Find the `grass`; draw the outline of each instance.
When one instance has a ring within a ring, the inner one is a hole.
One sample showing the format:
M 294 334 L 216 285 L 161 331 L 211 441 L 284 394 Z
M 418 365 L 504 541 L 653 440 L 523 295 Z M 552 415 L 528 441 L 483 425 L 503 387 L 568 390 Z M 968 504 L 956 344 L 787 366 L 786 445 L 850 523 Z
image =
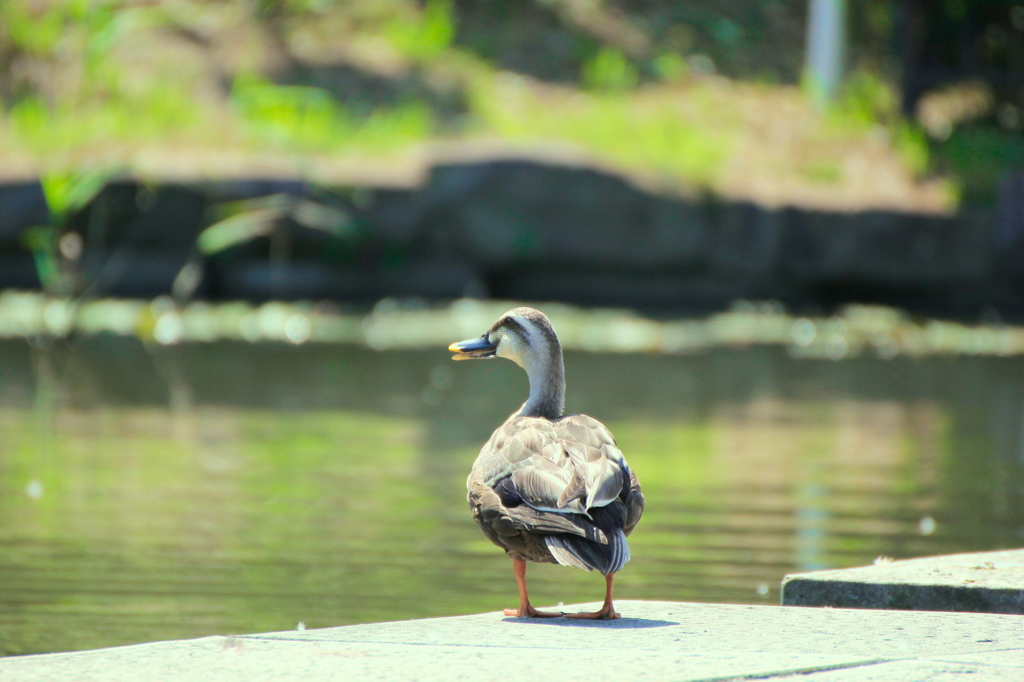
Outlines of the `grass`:
M 273 151 L 293 155 L 386 154 L 426 140 L 436 125 L 426 105 L 412 100 L 359 116 L 321 88 L 275 84 L 260 75 L 249 59 L 228 77 L 230 88 L 224 93 L 211 86 L 210 65 L 203 55 L 191 54 L 173 39 L 173 32 L 185 28 L 172 6 L 134 6 L 114 0 L 92 3 L 75 0 L 54 0 L 41 10 L 27 2 L 13 0 L 0 6 L 0 43 L 5 37 L 25 60 L 62 71 L 6 102 L 6 115 L 0 115 L 0 150 L 9 158 L 30 160 L 20 165 L 37 168 L 41 174 L 64 173 L 86 167 L 117 166 L 131 170 L 138 155 L 150 150 L 189 148 L 230 152 Z M 421 24 L 393 21 L 382 29 L 393 33 L 403 49 L 426 58 L 447 45 L 441 19 L 448 5 L 431 3 Z M 401 37 L 394 26 L 413 25 Z M 216 22 L 218 14 L 209 11 L 201 18 Z M 301 2 L 293 2 L 295 13 L 302 16 Z M 202 13 L 204 8 L 190 5 L 189 11 Z M 237 10 L 242 3 L 228 3 Z
M 702 185 L 710 183 L 731 151 L 734 136 L 731 131 L 719 131 L 700 124 L 712 112 L 688 113 L 690 106 L 668 90 L 649 89 L 645 91 L 627 90 L 615 87 L 586 91 L 564 88 L 540 87 L 516 77 L 498 77 L 475 83 L 471 93 L 471 107 L 485 133 L 513 142 L 545 143 L 554 140 L 578 146 L 612 165 L 633 172 L 652 173 L 679 183 Z
M 101 155 L 100 149 L 114 150 L 151 145 L 168 145 L 187 140 L 191 144 L 250 149 L 278 149 L 300 153 L 338 153 L 350 151 L 387 152 L 427 139 L 433 127 L 432 115 L 424 105 L 416 102 L 389 109 L 380 109 L 365 117 L 356 117 L 321 88 L 275 85 L 255 77 L 236 78 L 227 107 L 198 107 L 185 90 L 154 88 L 140 97 L 113 98 L 79 105 L 64 102 L 51 107 L 32 97 L 13 106 L 3 125 L 3 139 L 8 149 L 29 152 L 46 164 L 60 166 L 62 160 Z
M 496 140 L 505 147 L 556 150 L 632 176 L 657 179 L 659 187 L 705 189 L 747 200 L 844 208 L 947 208 L 948 197 L 917 182 L 931 165 L 924 138 L 897 115 L 892 89 L 876 78 L 853 77 L 841 102 L 825 116 L 817 114 L 798 88 L 740 83 L 692 74 L 683 55 L 661 52 L 644 65 L 611 46 L 600 49 L 583 65 L 579 83 L 555 86 L 501 71 L 455 45 L 457 23 L 450 0 L 432 0 L 424 5 L 398 0 L 357 8 L 309 0 L 268 0 L 211 6 L 189 0 L 173 4 L 141 5 L 118 1 L 55 0 L 41 7 L 26 0 L 9 0 L 0 7 L 0 35 L 46 77 L 18 90 L 0 118 L 0 148 L 9 168 L 47 176 L 103 167 L 149 175 L 199 175 L 252 172 L 254 158 L 268 159 L 259 172 L 306 173 L 311 166 L 361 168 L 365 159 L 393 159 L 396 165 L 422 164 L 426 145 Z M 397 82 L 420 82 L 386 106 L 342 99 L 320 87 L 276 83 L 268 79 L 264 56 L 277 48 L 266 36 L 278 29 L 285 44 L 312 41 L 311 54 L 330 53 Z M 422 94 L 439 84 L 465 98 L 465 112 L 433 107 Z M 239 44 L 229 64 L 211 50 L 223 34 Z M 884 167 L 877 180 L 859 178 L 849 168 Z M 401 169 L 385 172 L 388 176 L 418 177 Z M 875 144 L 880 129 L 887 142 Z
M 244 143 L 250 146 L 272 146 L 302 153 L 315 152 L 342 153 L 353 150 L 372 152 L 389 152 L 428 139 L 434 126 L 431 112 L 423 103 L 414 102 L 391 109 L 379 109 L 365 117 L 357 118 L 322 89 L 314 87 L 276 85 L 256 76 L 236 78 L 231 95 L 231 104 L 243 132 Z

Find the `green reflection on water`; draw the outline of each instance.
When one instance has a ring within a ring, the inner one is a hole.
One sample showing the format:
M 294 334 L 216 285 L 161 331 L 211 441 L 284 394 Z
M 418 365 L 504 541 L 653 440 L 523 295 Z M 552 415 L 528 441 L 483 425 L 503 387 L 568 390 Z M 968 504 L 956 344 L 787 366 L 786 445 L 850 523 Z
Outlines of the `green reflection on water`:
M 430 555 L 459 550 L 460 537 L 448 530 L 464 506 L 458 477 L 450 481 L 450 499 L 439 499 L 419 484 L 426 475 L 418 455 L 419 421 L 348 412 L 285 413 L 217 408 L 178 418 L 153 408 L 105 409 L 102 414 L 62 411 L 55 432 L 44 436 L 35 428 L 31 412 L 15 409 L 0 410 L 5 435 L 0 511 L 4 557 L 0 562 L 4 592 L 0 638 L 7 653 L 101 646 L 124 642 L 209 633 L 292 629 L 301 620 L 311 627 L 461 611 L 471 607 L 471 600 L 436 588 L 447 579 L 440 566 L 432 566 Z M 45 463 L 34 443 L 47 440 Z M 63 627 L 79 621 L 81 629 Z
M 122 339 L 101 338 L 40 350 L 10 341 L 0 348 L 0 653 L 13 654 L 98 647 L 168 638 L 287 629 L 498 610 L 516 601 L 510 563 L 472 524 L 465 501 L 464 479 L 482 441 L 525 396 L 526 380 L 510 362 L 460 367 L 439 351 L 376 352 L 348 345 L 220 344 L 153 349 Z M 619 598 L 775 603 L 783 574 L 812 567 L 862 565 L 883 554 L 898 557 L 1014 546 L 1023 528 L 1021 471 L 1022 362 L 1010 359 L 814 362 L 790 358 L 785 352 L 722 351 L 697 357 L 567 354 L 568 406 L 606 421 L 643 482 L 649 508 L 631 541 L 634 558 L 615 583 Z M 596 600 L 602 595 L 601 577 L 555 566 L 530 566 L 531 595 L 538 605 Z M 921 535 L 923 517 L 935 518 L 936 532 Z

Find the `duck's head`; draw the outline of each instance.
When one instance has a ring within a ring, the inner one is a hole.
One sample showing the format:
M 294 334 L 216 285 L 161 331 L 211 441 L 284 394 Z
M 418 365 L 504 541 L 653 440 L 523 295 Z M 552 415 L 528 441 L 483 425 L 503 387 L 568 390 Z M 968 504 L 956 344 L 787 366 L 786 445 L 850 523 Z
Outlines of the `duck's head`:
M 448 349 L 455 353 L 454 360 L 502 357 L 510 359 L 525 369 L 530 380 L 530 398 L 516 415 L 546 417 L 552 420 L 562 414 L 565 387 L 561 348 L 551 323 L 543 313 L 529 307 L 518 307 L 505 313 L 480 337 L 451 344 Z
M 548 318 L 542 312 L 526 307 L 518 307 L 505 313 L 483 334 L 479 337 L 451 344 L 448 349 L 455 353 L 453 360 L 462 360 L 497 357 L 508 358 L 528 370 L 530 366 L 549 365 L 556 357 L 560 365 L 561 353 L 557 337 Z

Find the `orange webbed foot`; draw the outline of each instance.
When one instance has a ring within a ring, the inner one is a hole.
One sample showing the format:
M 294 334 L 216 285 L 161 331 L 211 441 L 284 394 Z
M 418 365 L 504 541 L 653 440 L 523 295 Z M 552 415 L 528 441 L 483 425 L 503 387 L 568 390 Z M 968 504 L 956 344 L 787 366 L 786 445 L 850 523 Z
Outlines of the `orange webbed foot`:
M 612 620 L 621 618 L 621 616 L 610 604 L 606 604 L 601 610 L 594 612 L 568 613 L 563 615 L 567 618 L 602 620 Z
M 527 604 L 517 609 L 504 609 L 503 614 L 510 617 L 535 618 L 556 618 L 565 615 L 561 612 L 547 612 L 539 611 Z

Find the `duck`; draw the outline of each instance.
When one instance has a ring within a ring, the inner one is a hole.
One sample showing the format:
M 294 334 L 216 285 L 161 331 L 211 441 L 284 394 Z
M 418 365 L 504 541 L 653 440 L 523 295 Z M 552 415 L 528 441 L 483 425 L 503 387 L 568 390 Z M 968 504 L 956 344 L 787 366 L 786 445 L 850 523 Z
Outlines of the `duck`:
M 456 361 L 501 358 L 512 360 L 527 372 L 530 395 L 524 404 L 493 432 L 476 459 L 467 480 L 467 497 L 473 518 L 488 539 L 511 557 L 519 596 L 518 609 L 504 609 L 504 616 L 527 618 L 562 617 L 603 620 L 621 618 L 613 604 L 613 585 L 615 576 L 631 558 L 627 538 L 641 518 L 645 502 L 636 474 L 630 469 L 610 430 L 596 419 L 582 414 L 564 414 L 565 378 L 561 346 L 551 322 L 542 312 L 528 307 L 516 307 L 503 314 L 482 336 L 449 345 Z M 530 604 L 526 582 L 527 562 L 559 564 L 605 575 L 604 605 L 596 612 L 575 613 L 539 611 Z

